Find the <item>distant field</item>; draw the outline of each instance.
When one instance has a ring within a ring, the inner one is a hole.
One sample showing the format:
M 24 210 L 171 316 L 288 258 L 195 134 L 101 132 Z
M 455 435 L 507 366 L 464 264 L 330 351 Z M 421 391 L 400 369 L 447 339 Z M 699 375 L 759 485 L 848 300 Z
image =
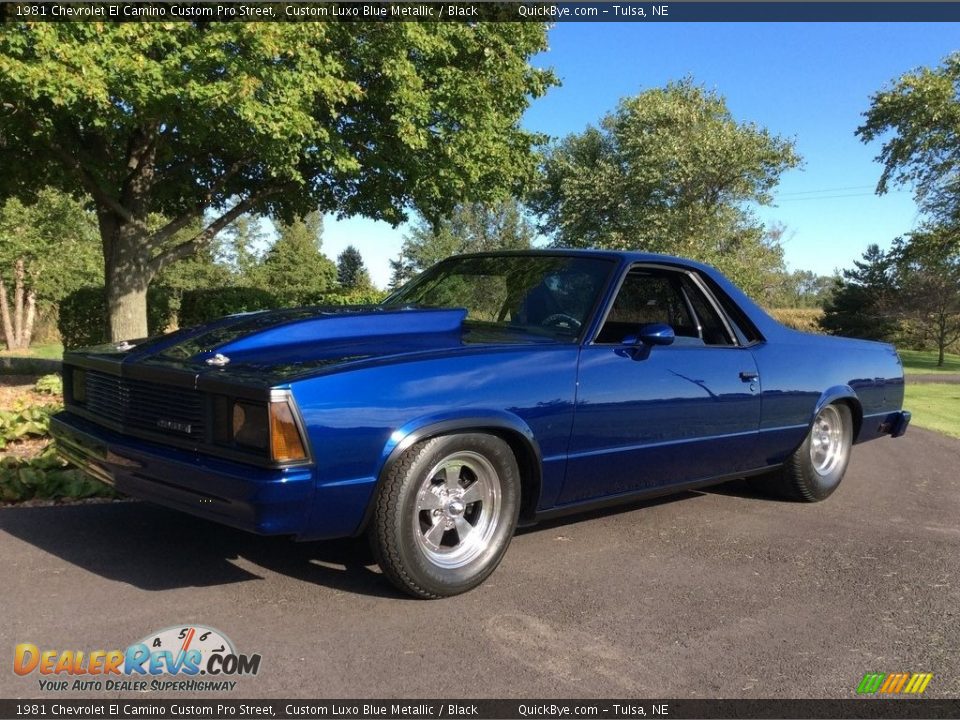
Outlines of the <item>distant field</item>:
M 819 321 L 823 315 L 823 311 L 818 308 L 783 308 L 779 309 L 768 309 L 767 312 L 779 322 L 791 328 L 805 332 L 816 333 L 822 334 L 824 332 L 819 325 Z
M 904 408 L 913 413 L 912 424 L 960 438 L 960 384 L 918 383 L 908 383 L 905 388 Z
M 947 353 L 945 357 L 944 367 L 937 367 L 937 361 L 938 355 L 936 351 L 920 351 L 901 349 L 897 348 L 903 362 L 905 374 L 935 374 L 939 373 L 960 374 L 960 355 Z

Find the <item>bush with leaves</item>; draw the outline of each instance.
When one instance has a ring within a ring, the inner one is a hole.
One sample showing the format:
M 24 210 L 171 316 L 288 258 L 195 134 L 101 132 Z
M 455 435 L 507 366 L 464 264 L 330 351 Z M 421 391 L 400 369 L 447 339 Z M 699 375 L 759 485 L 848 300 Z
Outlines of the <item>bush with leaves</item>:
M 51 444 L 39 455 L 30 459 L 26 459 L 10 456 L 0 459 L 0 502 L 19 502 L 35 499 L 44 499 L 106 497 L 117 497 L 117 493 L 111 487 L 91 478 L 78 469 L 70 467 L 57 456 L 54 448 Z
M 196 289 L 185 291 L 181 299 L 179 313 L 179 323 L 181 327 L 188 327 L 233 314 L 271 309 L 279 306 L 279 302 L 274 294 L 261 288 L 237 286 L 237 287 Z
M 63 385 L 61 375 L 54 373 L 40 377 L 34 385 L 34 392 L 38 394 L 45 395 L 61 396 L 63 392 Z
M 44 437 L 48 434 L 49 419 L 59 408 L 52 405 L 39 405 L 31 406 L 19 405 L 8 411 L 0 410 L 0 449 L 5 448 L 8 443 L 28 437 Z
M 347 293 L 319 293 L 303 297 L 303 306 L 348 306 L 377 305 L 387 296 L 386 292 L 375 290 L 368 290 L 360 292 L 356 291 Z

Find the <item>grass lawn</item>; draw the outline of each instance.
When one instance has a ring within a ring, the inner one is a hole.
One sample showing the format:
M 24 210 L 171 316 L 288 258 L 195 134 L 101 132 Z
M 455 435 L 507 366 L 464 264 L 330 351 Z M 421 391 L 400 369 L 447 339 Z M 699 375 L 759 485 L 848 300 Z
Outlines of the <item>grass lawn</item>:
M 916 383 L 908 383 L 905 388 L 904 408 L 912 412 L 911 424 L 941 432 L 951 436 L 960 438 L 960 384 Z
M 934 351 L 920 351 L 901 349 L 897 348 L 904 365 L 905 374 L 926 374 L 947 373 L 960 374 L 960 355 L 946 353 L 943 367 L 937 367 L 938 352 Z
M 58 360 L 62 359 L 63 347 L 61 343 L 51 343 L 47 344 L 36 344 L 25 350 L 16 350 L 10 351 L 4 350 L 0 351 L 0 356 L 5 357 L 24 357 L 29 358 L 52 359 Z

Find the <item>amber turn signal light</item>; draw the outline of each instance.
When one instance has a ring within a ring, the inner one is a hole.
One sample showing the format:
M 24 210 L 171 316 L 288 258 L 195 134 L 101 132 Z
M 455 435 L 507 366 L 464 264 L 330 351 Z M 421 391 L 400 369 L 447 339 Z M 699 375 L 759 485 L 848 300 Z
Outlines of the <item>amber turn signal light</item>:
M 270 438 L 271 456 L 274 461 L 281 462 L 304 460 L 307 456 L 304 445 L 294 418 L 292 410 L 288 402 L 270 402 Z

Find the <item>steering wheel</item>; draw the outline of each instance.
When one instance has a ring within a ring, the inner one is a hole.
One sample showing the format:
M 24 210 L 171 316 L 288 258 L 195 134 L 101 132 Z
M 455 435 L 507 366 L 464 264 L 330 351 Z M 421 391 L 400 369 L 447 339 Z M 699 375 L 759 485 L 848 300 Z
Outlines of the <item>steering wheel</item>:
M 541 326 L 570 331 L 574 331 L 579 330 L 582 324 L 580 320 L 565 313 L 556 313 L 548 316 L 541 322 Z

